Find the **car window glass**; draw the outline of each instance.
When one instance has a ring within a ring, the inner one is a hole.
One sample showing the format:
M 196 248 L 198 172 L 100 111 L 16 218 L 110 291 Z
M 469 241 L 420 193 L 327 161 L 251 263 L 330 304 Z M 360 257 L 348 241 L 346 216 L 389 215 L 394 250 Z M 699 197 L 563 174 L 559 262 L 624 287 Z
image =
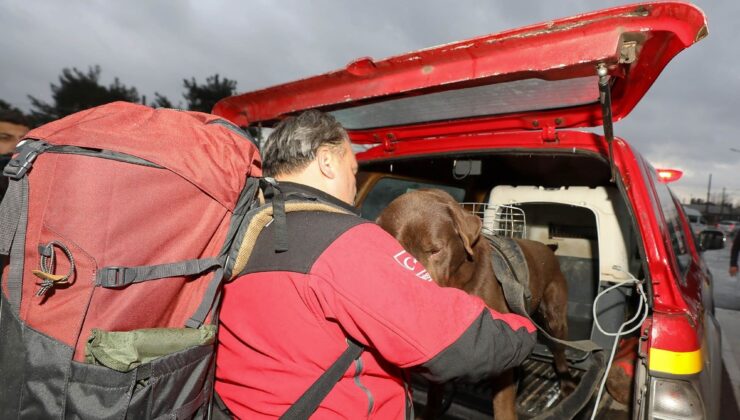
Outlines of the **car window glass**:
M 687 241 L 676 204 L 672 195 L 668 187 L 653 175 L 653 180 L 664 218 L 666 222 L 671 245 L 677 260 L 680 272 L 684 274 L 688 267 L 691 258 L 688 252 Z
M 465 189 L 450 186 L 385 177 L 378 181 L 367 195 L 362 204 L 361 216 L 369 220 L 375 220 L 383 209 L 392 201 L 399 196 L 409 191 L 426 188 L 436 188 L 441 189 L 447 192 L 460 202 L 464 199 L 465 193 Z
M 558 80 L 527 79 L 466 88 L 462 88 L 395 99 L 390 99 L 379 102 L 351 107 L 330 112 L 345 128 L 351 130 L 404 125 L 410 124 L 527 111 L 543 110 L 569 107 L 597 102 L 599 94 L 596 75 Z

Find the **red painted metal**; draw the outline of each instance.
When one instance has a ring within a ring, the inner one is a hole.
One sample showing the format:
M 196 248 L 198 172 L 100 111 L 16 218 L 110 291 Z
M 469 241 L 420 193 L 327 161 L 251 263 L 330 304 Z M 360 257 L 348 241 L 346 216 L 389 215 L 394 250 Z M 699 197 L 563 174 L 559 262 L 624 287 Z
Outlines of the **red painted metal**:
M 692 352 L 701 349 L 701 344 L 703 333 L 703 326 L 695 319 L 685 314 L 675 313 L 656 313 L 653 317 L 651 328 L 649 336 L 650 342 L 650 347 L 677 352 Z
M 395 140 L 394 136 L 390 133 L 386 133 L 386 134 L 382 139 L 383 150 L 386 152 L 391 152 L 395 151 L 396 147 L 394 142 Z
M 439 154 L 462 153 L 472 151 L 494 151 L 503 149 L 562 150 L 570 152 L 574 150 L 590 152 L 601 155 L 606 159 L 608 149 L 606 143 L 601 136 L 591 133 L 572 131 L 558 131 L 559 140 L 557 143 L 547 144 L 543 143 L 541 133 L 535 132 L 520 131 L 518 132 L 477 134 L 471 135 L 444 136 L 433 140 L 421 139 L 394 143 L 395 148 L 391 153 L 382 146 L 377 146 L 356 155 L 358 162 L 369 162 L 375 160 Z
M 547 124 L 543 126 L 542 131 L 542 140 L 545 142 L 552 142 L 557 140 L 557 136 L 556 134 L 555 127 L 551 125 Z
M 553 80 L 595 75 L 597 63 L 606 63 L 615 80 L 612 89 L 613 115 L 615 122 L 628 114 L 645 93 L 672 57 L 706 35 L 705 15 L 695 6 L 683 3 L 667 2 L 623 6 L 553 21 L 422 50 L 378 61 L 365 58 L 354 61 L 344 69 L 265 89 L 223 99 L 214 108 L 213 112 L 241 125 L 274 121 L 288 114 L 309 108 L 337 109 L 392 97 L 530 78 Z M 481 118 L 394 128 L 393 133 L 397 140 L 435 135 L 519 129 L 540 129 L 533 125 L 533 119 L 543 123 L 560 118 L 559 127 L 597 126 L 601 124 L 601 111 L 598 103 L 564 109 L 512 114 Z M 351 134 L 354 142 L 372 143 L 385 136 L 388 130 L 361 130 Z M 630 50 L 623 42 L 633 42 L 636 59 L 630 63 Z

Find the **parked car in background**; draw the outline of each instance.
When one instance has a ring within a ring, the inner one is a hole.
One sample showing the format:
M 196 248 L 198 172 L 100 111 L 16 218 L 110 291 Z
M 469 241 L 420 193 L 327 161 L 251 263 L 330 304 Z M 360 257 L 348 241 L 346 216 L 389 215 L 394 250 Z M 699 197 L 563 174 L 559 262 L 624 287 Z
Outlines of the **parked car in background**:
M 684 206 L 684 211 L 688 219 L 691 226 L 691 229 L 694 235 L 699 235 L 700 232 L 708 227 L 707 222 L 702 213 L 698 210 L 694 209 L 690 207 Z
M 740 223 L 740 222 L 731 220 L 723 220 L 719 222 L 718 222 L 716 226 L 719 229 L 723 231 L 727 234 L 731 236 L 733 236 L 735 233 L 738 227 L 738 223 Z
M 223 99 L 212 111 L 244 127 L 270 127 L 284 117 L 312 108 L 331 113 L 346 128 L 353 143 L 370 147 L 356 156 L 359 163 L 357 202 L 364 217 L 373 220 L 396 196 L 416 188 L 443 188 L 459 201 L 480 204 L 483 226 L 495 228 L 509 221 L 496 218 L 508 205 L 524 212 L 522 237 L 558 245 L 556 253 L 569 285 L 568 316 L 570 340 L 589 339 L 610 350 L 614 340 L 602 331 L 614 332 L 635 313 L 646 317 L 632 336 L 639 338 L 639 347 L 633 350 L 634 369 L 625 380 L 633 393 L 620 418 L 647 419 L 718 419 L 722 372 L 720 329 L 713 311 L 712 278 L 696 244 L 688 218 L 668 186 L 681 172 L 659 172 L 626 140 L 613 136 L 613 122 L 628 116 L 672 58 L 707 35 L 705 15 L 689 3 L 659 2 L 617 7 L 417 51 L 383 60 L 361 58 L 336 71 Z M 590 378 L 590 364 L 599 353 L 567 352 L 579 389 L 582 401 L 568 406 L 560 396 L 547 347 L 540 345 L 522 367 L 517 403 L 519 418 L 525 419 L 561 408 L 559 419 L 592 410 L 594 390 L 579 387 Z M 454 398 L 448 398 L 450 418 L 491 418 L 491 383 L 455 384 Z M 424 386 L 412 381 L 417 408 L 424 404 Z M 582 128 L 603 126 L 604 136 Z M 604 293 L 617 283 L 624 292 Z M 645 288 L 644 301 L 636 282 Z M 603 418 L 616 418 L 612 411 Z
M 722 249 L 727 245 L 727 235 L 723 230 L 712 228 L 707 228 L 703 230 L 696 236 L 697 240 L 697 246 L 700 251 Z

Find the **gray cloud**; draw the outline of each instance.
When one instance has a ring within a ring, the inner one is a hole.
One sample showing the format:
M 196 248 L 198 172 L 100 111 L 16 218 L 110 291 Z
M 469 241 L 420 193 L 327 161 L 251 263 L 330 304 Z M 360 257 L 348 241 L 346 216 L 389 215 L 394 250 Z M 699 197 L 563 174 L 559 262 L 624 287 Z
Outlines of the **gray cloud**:
M 216 72 L 238 81 L 238 91 L 252 90 L 336 69 L 361 56 L 382 58 L 414 50 L 624 3 L 619 1 L 459 1 L 309 1 L 175 1 L 169 0 L 116 2 L 79 0 L 53 1 L 4 0 L 0 5 L 0 57 L 0 98 L 28 110 L 27 93 L 46 100 L 50 95 L 49 82 L 55 82 L 62 68 L 101 64 L 105 83 L 116 77 L 151 98 L 156 90 L 176 102 L 182 100 L 182 79 L 194 76 L 200 80 Z M 726 187 L 740 198 L 740 182 L 736 174 L 740 154 L 728 150 L 740 147 L 734 124 L 739 108 L 740 79 L 738 50 L 740 2 L 696 1 L 708 15 L 710 36 L 675 58 L 631 115 L 615 125 L 616 134 L 625 138 L 653 163 L 683 168 L 687 175 L 672 187 L 683 197 L 704 197 L 708 173 L 713 173 L 713 186 Z

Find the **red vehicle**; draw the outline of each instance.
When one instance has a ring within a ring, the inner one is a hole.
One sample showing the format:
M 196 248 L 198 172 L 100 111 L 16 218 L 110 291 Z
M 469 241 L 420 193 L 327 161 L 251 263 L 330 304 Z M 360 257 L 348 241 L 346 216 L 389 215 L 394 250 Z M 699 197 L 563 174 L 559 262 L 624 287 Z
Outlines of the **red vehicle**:
M 628 115 L 672 58 L 707 35 L 705 15 L 691 4 L 664 2 L 617 7 L 427 49 L 378 61 L 364 57 L 337 71 L 224 99 L 213 110 L 241 126 L 268 127 L 285 116 L 314 108 L 332 113 L 347 129 L 359 149 L 358 201 L 364 216 L 373 219 L 393 198 L 413 188 L 443 187 L 461 202 L 480 203 L 485 226 L 494 229 L 503 223 L 493 217 L 509 204 L 522 213 L 522 228 L 518 235 L 558 245 L 558 256 L 569 283 L 569 324 L 571 340 L 589 338 L 603 346 L 608 357 L 614 340 L 595 325 L 614 333 L 627 318 L 637 319 L 639 344 L 633 355 L 637 361 L 631 374 L 633 398 L 626 406 L 602 399 L 602 411 L 641 419 L 718 418 L 721 374 L 720 331 L 713 313 L 712 279 L 701 257 L 683 210 L 666 184 L 681 175 L 679 171 L 658 171 L 625 140 L 612 135 L 612 123 Z M 557 382 L 543 373 L 549 356 L 543 345 L 524 366 L 517 407 L 522 418 L 530 417 L 558 403 Z M 490 391 L 483 386 L 459 386 L 447 415 L 468 418 L 490 411 Z M 645 289 L 647 311 L 641 315 L 642 305 L 635 280 Z M 624 283 L 621 292 L 601 294 L 608 286 Z M 603 127 L 604 135 L 578 129 L 584 127 Z M 569 355 L 575 371 L 585 361 Z

